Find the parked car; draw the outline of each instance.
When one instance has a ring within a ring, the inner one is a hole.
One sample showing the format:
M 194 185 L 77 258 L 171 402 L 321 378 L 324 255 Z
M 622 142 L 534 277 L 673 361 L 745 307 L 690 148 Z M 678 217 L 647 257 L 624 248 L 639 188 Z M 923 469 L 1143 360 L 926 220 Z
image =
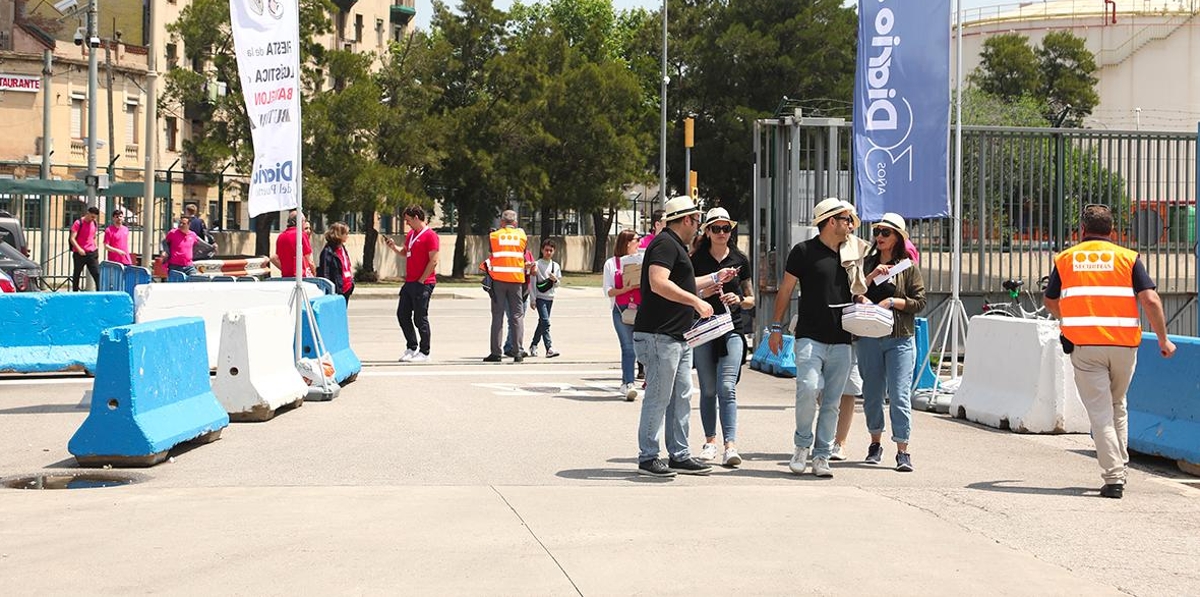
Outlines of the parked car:
M 15 248 L 26 258 L 30 255 L 23 229 L 19 221 L 8 212 L 4 210 L 0 210 L 0 243 L 6 243 Z
M 7 212 L 0 210 L 0 272 L 3 272 L 15 291 L 22 292 L 28 292 L 37 291 L 42 273 L 41 267 L 36 263 L 28 259 L 28 249 L 20 222 L 14 218 Z
M 11 278 L 7 274 L 0 270 L 0 293 L 11 293 L 16 292 L 16 288 Z

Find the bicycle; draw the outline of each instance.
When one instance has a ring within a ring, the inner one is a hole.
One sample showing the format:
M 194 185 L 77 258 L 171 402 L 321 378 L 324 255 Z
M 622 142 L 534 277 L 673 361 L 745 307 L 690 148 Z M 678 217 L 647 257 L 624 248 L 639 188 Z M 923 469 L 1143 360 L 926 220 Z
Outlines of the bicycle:
M 1052 319 L 1042 302 L 1037 300 L 1029 290 L 1022 290 L 1023 281 L 1009 279 L 1002 282 L 1002 287 L 1008 292 L 1010 300 L 1006 302 L 990 303 L 985 299 L 982 311 L 984 315 L 1011 317 L 1030 319 Z M 1044 276 L 1038 280 L 1040 292 L 1044 293 L 1049 280 L 1049 276 Z M 1028 299 L 1028 303 L 1035 307 L 1031 310 L 1027 310 L 1022 300 L 1022 294 Z

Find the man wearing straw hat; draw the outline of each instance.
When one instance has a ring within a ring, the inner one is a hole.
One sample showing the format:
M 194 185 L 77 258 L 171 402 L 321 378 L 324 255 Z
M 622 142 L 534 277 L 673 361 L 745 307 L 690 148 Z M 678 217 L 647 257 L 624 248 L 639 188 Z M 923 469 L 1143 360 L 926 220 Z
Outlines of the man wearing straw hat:
M 640 286 L 642 299 L 634 325 L 634 346 L 638 361 L 644 362 L 646 371 L 646 387 L 638 429 L 639 454 L 638 474 L 660 477 L 672 477 L 678 474 L 704 475 L 711 472 L 711 466 L 692 458 L 688 444 L 691 385 L 692 352 L 683 335 L 692 327 L 696 314 L 705 319 L 713 315 L 712 306 L 698 296 L 697 291 L 711 290 L 736 276 L 736 268 L 727 268 L 696 279 L 687 248 L 701 223 L 701 212 L 690 197 L 682 196 L 667 201 L 663 219 L 667 224 L 647 248 L 643 262 Z M 659 458 L 660 439 L 665 431 L 668 462 Z
M 789 464 L 790 470 L 797 475 L 805 473 L 810 449 L 812 454 L 812 473 L 819 477 L 832 477 L 829 461 L 835 436 L 841 394 L 845 388 L 851 368 L 851 335 L 841 327 L 841 307 L 852 302 L 851 286 L 862 286 L 860 239 L 852 235 L 860 222 L 853 205 L 837 198 L 828 198 L 815 205 L 813 223 L 819 230 L 818 236 L 795 245 L 789 253 L 784 275 L 778 290 L 768 344 L 773 353 L 779 354 L 782 348 L 783 321 L 798 283 L 800 294 L 794 349 L 796 377 L 794 455 Z M 815 416 L 816 420 L 815 445 L 813 425 Z

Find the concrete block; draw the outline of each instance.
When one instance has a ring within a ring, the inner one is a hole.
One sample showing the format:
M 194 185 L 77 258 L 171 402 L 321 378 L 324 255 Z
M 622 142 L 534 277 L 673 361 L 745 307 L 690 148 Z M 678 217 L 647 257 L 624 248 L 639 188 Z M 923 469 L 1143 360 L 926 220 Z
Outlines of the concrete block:
M 992 316 L 977 316 L 970 319 L 966 348 L 966 359 L 961 383 L 950 404 L 950 413 L 957 418 L 963 418 L 989 426 L 1024 433 L 1087 433 L 1090 428 L 1089 419 L 1078 396 L 1069 357 L 1061 352 L 1058 321 Z
M 94 372 L 96 368 L 98 343 L 101 331 L 110 327 L 126 325 L 134 322 L 133 301 L 123 292 L 89 292 L 85 293 L 14 293 L 0 294 L 0 372 L 38 373 L 68 371 Z
M 272 418 L 280 407 L 301 405 L 308 389 L 296 368 L 294 356 L 294 317 L 289 315 L 288 307 L 279 305 L 229 311 L 224 315 L 220 338 L 219 363 L 212 384 L 213 392 L 233 421 L 264 421 Z
M 1200 339 L 1193 337 L 1170 336 L 1178 349 L 1172 359 L 1163 359 L 1159 353 L 1156 336 L 1145 333 L 1138 352 L 1137 368 L 1127 395 L 1129 422 L 1129 448 L 1135 451 L 1174 459 L 1184 471 L 1196 471 L 1200 464 L 1200 370 L 1195 366 L 1200 360 Z
M 262 306 L 282 306 L 290 308 L 290 299 L 295 285 L 271 284 L 239 284 L 185 283 L 181 284 L 150 284 L 137 287 L 134 300 L 136 321 L 140 323 L 178 317 L 198 316 L 204 320 L 204 335 L 206 342 L 209 368 L 217 368 L 222 321 L 227 311 Z M 309 284 L 301 284 L 308 299 L 325 295 L 317 287 Z
M 352 382 L 362 368 L 361 362 L 350 346 L 347 312 L 345 299 L 337 294 L 311 299 L 313 314 L 326 350 L 333 358 L 336 380 L 343 385 Z M 304 317 L 302 324 L 302 356 L 309 358 L 316 358 L 315 344 L 307 319 Z
M 100 336 L 98 361 L 89 415 L 70 440 L 67 448 L 83 466 L 150 466 L 164 460 L 171 448 L 188 441 L 213 441 L 230 420 L 211 390 L 204 360 L 203 320 L 192 317 L 166 320 L 109 328 Z

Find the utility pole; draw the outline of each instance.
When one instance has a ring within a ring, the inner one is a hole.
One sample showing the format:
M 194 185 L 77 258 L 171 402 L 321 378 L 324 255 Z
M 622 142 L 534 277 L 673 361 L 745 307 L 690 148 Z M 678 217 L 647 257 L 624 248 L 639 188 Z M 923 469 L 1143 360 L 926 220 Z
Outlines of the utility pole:
M 158 76 L 156 69 L 156 61 L 158 49 L 156 39 L 157 24 L 155 20 L 155 1 L 151 0 L 148 4 L 149 16 L 147 51 L 147 82 L 146 89 L 147 101 L 145 125 L 144 160 L 144 180 L 142 222 L 143 229 L 142 266 L 150 268 L 153 261 L 155 242 L 154 216 L 155 198 L 155 175 L 154 164 L 156 156 L 157 116 L 157 107 L 156 84 Z
M 97 132 L 97 64 L 96 51 L 99 45 L 99 41 L 97 29 L 97 0 L 88 0 L 87 27 L 87 39 L 82 41 L 88 47 L 88 120 L 87 175 L 86 179 L 87 189 L 87 203 L 89 207 L 99 207 L 98 200 L 98 180 L 96 168 Z
M 113 80 L 112 59 L 111 54 L 113 39 L 111 38 L 104 41 L 105 52 L 106 70 L 108 129 L 108 146 L 109 150 L 108 155 L 108 165 L 106 172 L 112 181 L 113 175 L 113 166 L 116 160 L 116 143 L 114 117 L 113 90 Z
M 694 145 L 694 117 L 688 116 L 684 121 L 685 173 L 685 195 L 692 196 L 691 163 L 691 150 Z
M 667 89 L 669 82 L 669 78 L 667 74 L 668 22 L 667 0 L 663 0 L 662 7 L 663 29 L 661 60 L 661 111 L 660 154 L 659 191 L 661 204 L 664 205 L 668 199 L 667 195 L 666 168 L 667 134 Z
M 53 52 L 47 48 L 43 54 L 42 88 L 43 100 L 43 128 L 41 154 L 41 180 L 49 180 L 51 168 L 50 162 L 51 154 L 51 110 L 52 96 L 51 91 Z M 50 240 L 49 227 L 50 211 L 50 195 L 42 195 L 40 203 L 41 220 L 40 225 L 40 262 L 45 269 L 49 266 Z

